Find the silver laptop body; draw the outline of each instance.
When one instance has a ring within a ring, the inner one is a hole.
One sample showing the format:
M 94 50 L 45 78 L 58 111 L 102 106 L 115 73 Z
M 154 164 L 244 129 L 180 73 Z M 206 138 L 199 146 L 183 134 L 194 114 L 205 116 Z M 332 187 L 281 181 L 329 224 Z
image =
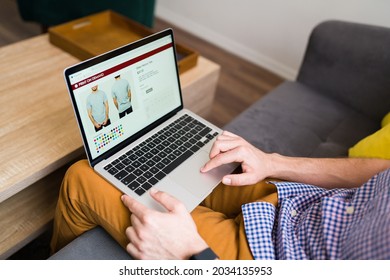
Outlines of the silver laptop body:
M 121 191 L 135 198 L 148 207 L 161 211 L 166 211 L 149 196 L 148 189 L 152 187 L 167 192 L 183 202 L 189 211 L 196 207 L 218 184 L 223 176 L 233 171 L 237 165 L 233 164 L 225 165 L 205 174 L 200 172 L 200 168 L 209 160 L 209 152 L 216 137 L 222 130 L 187 109 L 183 109 L 183 103 L 178 72 L 174 39 L 172 30 L 168 29 L 135 42 L 106 53 L 65 69 L 64 75 L 88 159 L 95 171 Z

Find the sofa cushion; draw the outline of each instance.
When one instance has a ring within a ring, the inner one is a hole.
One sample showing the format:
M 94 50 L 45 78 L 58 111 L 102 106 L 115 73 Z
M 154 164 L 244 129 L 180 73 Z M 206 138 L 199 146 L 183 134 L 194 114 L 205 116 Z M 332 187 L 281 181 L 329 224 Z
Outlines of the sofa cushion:
M 383 118 L 381 122 L 381 126 L 383 127 L 389 124 L 390 124 L 390 112 L 386 114 L 384 118 Z
M 360 157 L 377 158 L 390 159 L 390 123 L 373 134 L 370 135 L 358 142 L 356 145 L 349 149 L 349 157 Z
M 297 82 L 287 82 L 282 84 L 250 107 L 223 128 L 243 137 L 251 143 L 266 152 L 275 152 L 289 156 L 332 157 L 347 156 L 349 147 L 368 135 L 379 129 L 379 124 L 360 113 L 335 100 L 326 97 L 306 86 Z

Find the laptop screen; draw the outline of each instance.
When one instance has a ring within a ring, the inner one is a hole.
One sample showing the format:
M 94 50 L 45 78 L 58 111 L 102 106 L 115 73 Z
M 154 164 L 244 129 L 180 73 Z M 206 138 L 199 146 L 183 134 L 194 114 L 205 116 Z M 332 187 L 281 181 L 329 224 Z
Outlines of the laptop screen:
M 87 152 L 91 162 L 118 147 L 129 139 L 134 140 L 136 135 L 147 128 L 152 128 L 157 125 L 159 120 L 173 111 L 182 107 L 182 100 L 176 62 L 172 30 L 167 30 L 116 50 L 69 68 L 64 72 Z

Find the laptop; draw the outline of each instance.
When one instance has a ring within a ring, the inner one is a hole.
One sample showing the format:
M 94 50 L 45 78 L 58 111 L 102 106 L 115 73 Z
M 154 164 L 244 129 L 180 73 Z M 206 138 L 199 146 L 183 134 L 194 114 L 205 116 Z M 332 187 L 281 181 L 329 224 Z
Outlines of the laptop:
M 64 69 L 64 75 L 90 166 L 101 176 L 125 194 L 129 195 L 150 208 L 162 211 L 166 210 L 150 197 L 148 190 L 152 187 L 168 193 L 184 203 L 189 212 L 193 209 L 218 185 L 224 175 L 231 173 L 238 164 L 230 164 L 222 166 L 205 174 L 200 172 L 200 168 L 209 160 L 209 152 L 217 135 L 223 131 L 196 114 L 184 108 L 178 70 L 173 32 L 172 29 L 167 29 L 106 53 Z

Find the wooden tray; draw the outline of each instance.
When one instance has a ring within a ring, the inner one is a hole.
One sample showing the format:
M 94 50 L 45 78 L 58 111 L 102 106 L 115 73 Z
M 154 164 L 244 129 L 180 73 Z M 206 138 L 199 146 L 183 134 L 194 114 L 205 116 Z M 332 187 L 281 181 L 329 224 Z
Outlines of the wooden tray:
M 106 11 L 82 18 L 63 24 L 49 28 L 49 39 L 52 44 L 58 47 L 80 59 L 84 60 L 106 52 L 124 45 L 154 33 L 152 30 L 128 18 L 110 10 Z M 198 53 L 191 49 L 180 44 L 176 44 L 179 72 L 182 73 L 193 67 L 197 64 Z

